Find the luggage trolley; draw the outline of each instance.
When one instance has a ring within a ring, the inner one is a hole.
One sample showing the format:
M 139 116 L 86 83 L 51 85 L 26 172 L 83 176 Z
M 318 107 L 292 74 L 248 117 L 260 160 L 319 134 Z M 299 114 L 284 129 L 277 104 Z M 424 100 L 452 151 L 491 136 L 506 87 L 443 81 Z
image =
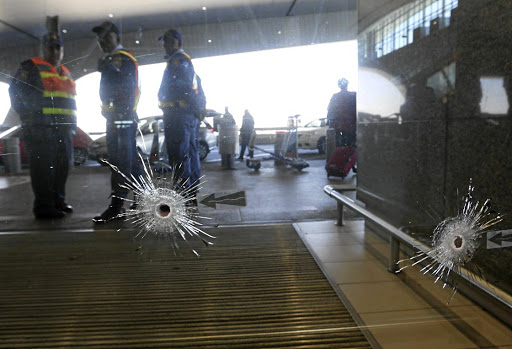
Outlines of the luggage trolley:
M 277 153 L 270 152 L 256 146 L 255 147 L 256 134 L 254 131 L 252 135 L 249 144 L 249 150 L 250 158 L 246 160 L 246 166 L 257 171 L 261 168 L 261 161 L 266 160 L 279 160 L 288 165 L 300 171 L 305 168 L 309 167 L 309 165 L 305 160 L 298 158 L 298 117 L 301 116 L 297 114 L 288 118 L 288 131 L 280 148 Z M 253 155 L 254 149 L 256 149 L 271 155 L 270 157 L 259 159 L 254 158 Z M 293 157 L 286 156 L 292 152 Z

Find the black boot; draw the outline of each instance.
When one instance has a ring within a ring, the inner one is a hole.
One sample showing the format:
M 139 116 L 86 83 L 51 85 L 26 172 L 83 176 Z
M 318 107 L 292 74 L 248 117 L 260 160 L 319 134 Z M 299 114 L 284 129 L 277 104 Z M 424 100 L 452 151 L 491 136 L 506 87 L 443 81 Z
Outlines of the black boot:
M 123 207 L 123 200 L 119 198 L 112 198 L 112 201 L 108 208 L 100 215 L 93 218 L 93 222 L 96 223 L 105 223 L 111 220 L 116 219 L 123 219 L 124 217 L 125 216 L 121 215 L 125 213 L 125 209 Z
M 40 207 L 38 208 L 33 210 L 34 214 L 37 219 L 45 219 L 62 218 L 66 216 L 66 212 L 57 209 L 52 207 Z
M 57 204 L 56 207 L 58 210 L 63 211 L 67 213 L 73 213 L 73 207 L 70 205 L 64 202 L 65 203 Z

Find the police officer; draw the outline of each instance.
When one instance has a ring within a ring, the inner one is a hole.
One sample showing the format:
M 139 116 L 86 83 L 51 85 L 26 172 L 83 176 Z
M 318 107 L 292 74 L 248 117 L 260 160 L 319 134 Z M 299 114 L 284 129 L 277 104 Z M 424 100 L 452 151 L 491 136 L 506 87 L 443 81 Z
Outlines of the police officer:
M 192 173 L 191 163 L 198 155 L 198 150 L 196 145 L 197 139 L 196 117 L 201 111 L 201 100 L 197 83 L 197 79 L 191 58 L 181 47 L 183 42 L 182 36 L 176 29 L 168 29 L 161 38 L 166 54 L 167 64 L 158 94 L 159 106 L 163 112 L 164 130 L 169 160 L 169 164 L 173 167 L 175 179 L 184 188 L 189 189 L 190 199 L 187 203 L 191 205 L 197 205 L 195 185 L 191 179 Z M 198 172 L 198 167 L 193 170 Z
M 75 84 L 68 69 L 61 64 L 63 57 L 63 43 L 61 37 L 55 33 L 48 33 L 42 37 L 43 57 L 36 57 L 22 62 L 11 83 L 9 90 L 12 106 L 20 116 L 23 129 L 23 139 L 29 155 L 31 184 L 35 198 L 33 208 L 33 212 L 36 218 L 62 218 L 68 213 L 73 212 L 73 208 L 65 202 L 65 186 L 72 157 L 72 139 L 76 129 L 76 108 L 75 97 L 76 93 Z
M 100 90 L 100 96 L 102 104 L 102 114 L 106 119 L 108 161 L 127 177 L 134 175 L 137 179 L 142 172 L 137 158 L 136 137 L 138 117 L 136 111 L 140 94 L 138 74 L 138 63 L 132 53 L 124 49 L 121 43 L 120 31 L 114 23 L 107 21 L 93 28 L 93 32 L 97 34 L 99 44 L 105 56 L 99 60 L 98 69 L 101 73 Z M 96 223 L 103 223 L 116 218 L 121 218 L 125 210 L 123 206 L 124 200 L 128 194 L 129 190 L 122 187 L 126 180 L 121 174 L 116 171 L 112 170 L 111 177 L 111 203 L 103 213 L 92 220 Z

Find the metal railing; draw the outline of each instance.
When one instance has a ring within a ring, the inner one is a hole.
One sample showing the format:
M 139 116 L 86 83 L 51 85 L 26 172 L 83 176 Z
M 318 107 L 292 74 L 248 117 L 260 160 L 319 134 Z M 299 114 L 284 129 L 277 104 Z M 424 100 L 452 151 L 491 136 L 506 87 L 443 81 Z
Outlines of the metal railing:
M 355 186 L 335 188 L 328 185 L 323 188 L 325 193 L 337 201 L 338 220 L 336 224 L 342 226 L 343 224 L 343 208 L 345 206 L 358 213 L 364 217 L 370 220 L 384 230 L 389 233 L 390 239 L 390 252 L 388 264 L 388 271 L 394 273 L 398 271 L 398 264 L 400 252 L 400 243 L 404 243 L 424 253 L 428 252 L 431 248 L 375 215 L 356 203 L 355 201 L 339 192 L 346 191 L 355 191 Z M 497 287 L 489 285 L 485 280 L 469 272 L 466 268 L 461 268 L 461 272 L 457 274 L 465 280 L 507 308 L 505 311 L 512 315 L 512 296 Z M 507 318 L 502 321 L 509 322 Z M 499 313 L 504 313 L 500 310 Z

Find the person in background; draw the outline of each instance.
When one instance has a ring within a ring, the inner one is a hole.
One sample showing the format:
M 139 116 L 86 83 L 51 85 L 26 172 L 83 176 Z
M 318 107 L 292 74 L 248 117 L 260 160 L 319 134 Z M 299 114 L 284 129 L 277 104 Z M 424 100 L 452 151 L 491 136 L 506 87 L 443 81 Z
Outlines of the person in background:
M 252 116 L 246 108 L 243 117 L 242 125 L 240 129 L 240 146 L 241 148 L 238 160 L 243 161 L 246 148 L 248 145 L 254 130 L 254 120 Z
M 225 108 L 225 112 L 223 116 L 223 123 L 226 124 L 236 124 L 236 123 L 233 116 L 229 111 L 227 105 Z
M 136 137 L 138 118 L 136 111 L 140 95 L 138 72 L 138 63 L 133 54 L 123 48 L 119 29 L 114 23 L 107 21 L 91 30 L 97 34 L 98 43 L 105 54 L 99 61 L 97 70 L 101 73 L 100 88 L 100 98 L 102 102 L 102 114 L 106 119 L 108 161 L 127 177 L 133 176 L 138 179 L 142 172 L 138 158 L 136 146 Z M 126 183 L 126 179 L 116 171 L 112 170 L 111 177 L 111 203 L 103 213 L 92 220 L 96 223 L 104 223 L 112 219 L 121 218 L 125 210 L 123 206 L 125 199 L 129 193 L 128 189 L 121 187 Z M 136 201 L 135 201 L 130 208 L 136 208 Z
M 33 212 L 36 218 L 62 218 L 68 213 L 73 212 L 73 208 L 65 202 L 65 187 L 72 158 L 72 139 L 76 129 L 76 105 L 75 100 L 76 88 L 70 72 L 62 63 L 64 50 L 62 38 L 57 33 L 48 33 L 42 37 L 43 57 L 36 57 L 22 62 L 11 83 L 9 90 L 12 106 L 19 115 L 22 123 L 23 131 L 23 139 L 29 154 L 31 184 L 35 198 L 33 208 Z
M 194 186 L 192 168 L 197 173 L 198 168 L 197 164 L 193 165 L 198 158 L 197 135 L 197 115 L 200 115 L 202 103 L 200 99 L 197 78 L 191 58 L 182 48 L 183 40 L 181 33 L 174 29 L 169 29 L 158 39 L 163 41 L 163 46 L 166 53 L 167 66 L 164 72 L 158 95 L 159 105 L 163 112 L 164 130 L 169 161 L 174 173 L 174 179 L 184 190 L 188 197 L 186 203 L 190 206 L 197 206 L 197 186 Z
M 336 132 L 336 146 L 350 146 L 355 145 L 356 139 L 356 93 L 347 91 L 349 82 L 347 79 L 343 78 L 338 81 L 338 85 L 341 91 L 333 95 L 328 106 L 328 115 L 327 115 L 330 127 L 334 128 Z

